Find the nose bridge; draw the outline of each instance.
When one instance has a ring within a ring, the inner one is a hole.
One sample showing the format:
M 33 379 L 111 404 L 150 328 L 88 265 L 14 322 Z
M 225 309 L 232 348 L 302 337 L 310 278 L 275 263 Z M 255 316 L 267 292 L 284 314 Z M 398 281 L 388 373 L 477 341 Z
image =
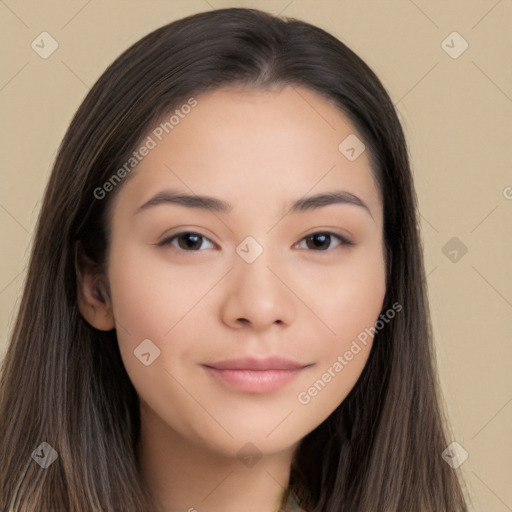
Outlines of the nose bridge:
M 270 251 L 262 249 L 260 253 L 256 253 L 257 249 L 251 247 L 249 243 L 244 246 L 241 244 L 237 249 L 237 253 L 242 252 L 243 255 L 238 254 L 235 263 L 235 273 L 237 276 L 237 280 L 240 285 L 241 289 L 253 294 L 264 292 L 272 293 L 272 288 L 275 288 L 277 284 L 275 275 L 271 272 L 272 262 Z
M 224 321 L 232 325 L 249 322 L 255 329 L 261 329 L 276 323 L 291 323 L 294 317 L 295 307 L 292 294 L 277 276 L 279 272 L 273 253 L 265 248 L 252 237 L 247 237 L 237 246 L 233 271 L 229 273 L 231 281 L 223 309 Z

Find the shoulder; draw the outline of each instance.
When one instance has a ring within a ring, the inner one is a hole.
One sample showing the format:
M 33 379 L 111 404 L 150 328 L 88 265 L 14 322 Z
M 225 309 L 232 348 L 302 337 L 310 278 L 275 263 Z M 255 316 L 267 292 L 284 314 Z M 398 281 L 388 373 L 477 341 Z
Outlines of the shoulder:
M 301 506 L 297 497 L 294 491 L 289 487 L 286 492 L 283 500 L 283 504 L 279 511 L 280 512 L 306 512 Z

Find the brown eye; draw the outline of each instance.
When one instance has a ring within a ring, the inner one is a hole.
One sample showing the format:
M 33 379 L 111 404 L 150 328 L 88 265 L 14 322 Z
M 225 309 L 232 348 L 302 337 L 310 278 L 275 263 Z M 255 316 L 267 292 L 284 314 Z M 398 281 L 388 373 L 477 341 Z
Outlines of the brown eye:
M 335 242 L 334 247 L 342 245 L 352 245 L 352 242 L 344 237 L 341 236 L 334 233 L 326 232 L 319 232 L 308 236 L 303 239 L 306 243 L 306 248 L 311 249 L 318 252 L 321 251 L 326 251 L 333 248 L 332 244 Z
M 190 252 L 195 251 L 200 251 L 203 244 L 206 240 L 210 242 L 207 238 L 202 235 L 198 233 L 190 232 L 182 232 L 167 238 L 158 243 L 159 246 L 163 246 L 170 245 L 177 249 Z M 210 247 L 205 248 L 213 248 L 213 243 Z

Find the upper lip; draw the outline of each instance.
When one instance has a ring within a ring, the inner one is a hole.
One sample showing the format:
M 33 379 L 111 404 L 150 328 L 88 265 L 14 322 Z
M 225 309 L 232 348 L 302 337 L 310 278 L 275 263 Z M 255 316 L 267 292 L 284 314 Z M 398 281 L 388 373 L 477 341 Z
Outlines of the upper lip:
M 203 364 L 204 366 L 220 370 L 294 370 L 303 368 L 310 365 L 285 358 L 273 356 L 265 358 L 243 357 Z

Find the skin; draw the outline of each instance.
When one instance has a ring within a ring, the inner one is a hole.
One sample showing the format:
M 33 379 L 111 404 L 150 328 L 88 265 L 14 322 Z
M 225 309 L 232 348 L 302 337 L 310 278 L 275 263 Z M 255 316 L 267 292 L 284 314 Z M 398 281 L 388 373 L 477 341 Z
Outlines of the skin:
M 288 482 L 291 459 L 299 441 L 327 418 L 345 398 L 358 379 L 369 355 L 372 338 L 308 404 L 299 403 L 298 394 L 309 389 L 350 347 L 357 335 L 378 320 L 385 293 L 385 272 L 382 204 L 366 151 L 351 162 L 337 149 L 341 141 L 356 131 L 345 115 L 325 98 L 307 89 L 287 87 L 277 90 L 221 89 L 196 97 L 198 104 L 140 163 L 115 197 L 111 222 L 112 236 L 104 285 L 84 268 L 84 282 L 79 304 L 83 316 L 98 329 L 116 329 L 122 360 L 141 400 L 141 474 L 167 511 L 275 512 Z M 281 355 L 310 365 L 283 388 L 268 393 L 251 393 L 232 388 L 208 373 L 200 364 L 244 355 L 259 357 Z M 136 211 L 159 191 L 173 188 L 188 194 L 205 194 L 233 204 L 231 213 L 213 212 L 169 203 Z M 291 203 L 301 197 L 341 189 L 359 197 L 369 208 L 348 204 L 333 204 L 301 212 L 287 213 Z M 248 264 L 235 249 L 249 235 L 264 249 L 254 262 Z M 133 352 L 147 338 L 160 349 L 160 356 L 146 367 Z M 167 245 L 155 245 L 162 240 L 185 231 L 201 234 L 194 252 L 179 237 Z M 317 249 L 308 236 L 325 231 L 348 237 L 354 245 L 342 245 L 334 235 Z M 236 454 L 250 441 L 261 457 L 250 468 Z

